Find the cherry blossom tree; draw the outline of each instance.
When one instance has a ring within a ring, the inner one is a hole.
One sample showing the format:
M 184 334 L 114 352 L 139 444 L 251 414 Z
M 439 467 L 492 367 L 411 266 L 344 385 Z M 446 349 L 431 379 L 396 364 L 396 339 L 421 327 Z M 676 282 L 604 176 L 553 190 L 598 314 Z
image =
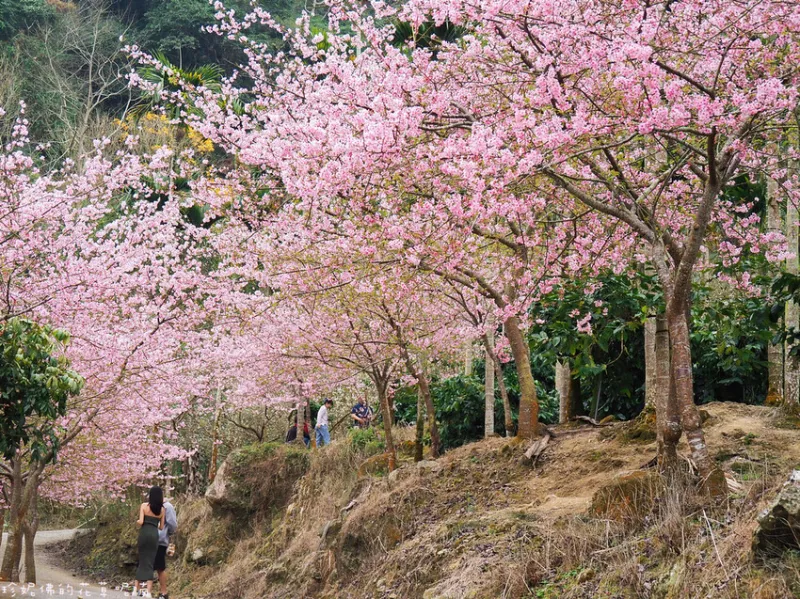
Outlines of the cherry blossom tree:
M 747 209 L 725 195 L 737 178 L 775 177 L 794 201 L 798 176 L 788 165 L 796 153 L 790 142 L 796 129 L 798 20 L 792 6 L 781 2 L 701 0 L 650 2 L 492 2 L 420 0 L 395 8 L 377 1 L 368 7 L 334 2 L 328 35 L 313 34 L 306 23 L 285 34 L 291 50 L 273 57 L 245 35 L 252 23 L 275 24 L 269 15 L 258 9 L 240 21 L 220 6 L 218 30 L 246 44 L 251 62 L 243 68 L 254 83 L 246 90 L 229 81 L 220 94 L 198 90 L 193 99 L 203 114 L 194 121 L 199 130 L 256 171 L 260 187 L 272 189 L 312 223 L 319 213 L 362 221 L 367 252 L 377 234 L 412 267 L 427 270 L 492 298 L 514 355 L 522 392 L 520 434 L 527 435 L 536 429 L 536 398 L 522 333 L 530 299 L 568 273 L 646 260 L 656 269 L 666 300 L 676 405 L 658 427 L 679 428 L 687 436 L 694 460 L 712 492 L 725 488 L 709 456 L 694 400 L 686 313 L 693 275 L 702 248 L 713 238 L 721 259 L 735 259 L 743 244 L 764 248 L 775 239 L 758 237 L 757 219 L 745 216 Z M 427 22 L 450 23 L 464 30 L 458 40 L 417 46 L 413 38 L 398 46 L 393 18 L 418 27 Z M 241 114 L 229 107 L 246 92 L 256 97 Z
M 83 392 L 68 402 L 65 415 L 54 423 L 58 442 L 43 453 L 23 444 L 11 458 L 0 463 L 3 496 L 8 507 L 9 541 L 0 570 L 0 578 L 18 580 L 23 532 L 29 545 L 36 533 L 35 502 L 40 493 L 66 502 L 81 503 L 94 492 L 118 490 L 155 472 L 163 460 L 183 453 L 152 430 L 186 409 L 188 397 L 203 392 L 193 374 L 209 336 L 201 325 L 211 314 L 204 300 L 213 293 L 224 295 L 224 290 L 202 274 L 206 258 L 205 229 L 191 226 L 182 214 L 188 200 L 177 191 L 190 155 L 175 156 L 166 148 L 148 156 L 133 153 L 133 139 L 126 150 L 107 152 L 108 140 L 96 143 L 97 152 L 78 165 L 67 163 L 59 171 L 40 173 L 27 144 L 24 120 L 18 119 L 14 138 L 0 156 L 0 209 L 4 216 L 0 225 L 0 276 L 3 288 L 2 320 L 20 316 L 73 333 L 65 355 L 85 380 Z M 35 578 L 34 564 L 30 562 L 27 579 Z M 51 466 L 57 447 L 59 461 Z

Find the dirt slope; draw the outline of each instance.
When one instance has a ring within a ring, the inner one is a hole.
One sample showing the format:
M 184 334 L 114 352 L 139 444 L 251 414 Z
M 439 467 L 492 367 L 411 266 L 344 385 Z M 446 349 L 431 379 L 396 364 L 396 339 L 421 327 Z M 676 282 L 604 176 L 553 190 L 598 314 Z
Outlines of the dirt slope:
M 756 514 L 766 506 L 790 471 L 800 464 L 800 432 L 777 409 L 725 403 L 707 405 L 706 435 L 713 454 L 734 484 L 734 491 L 723 505 L 711 506 L 688 486 L 675 483 L 666 490 L 656 474 L 639 469 L 655 455 L 655 443 L 638 424 L 557 428 L 555 438 L 535 465 L 521 463 L 524 446 L 505 439 L 491 439 L 456 449 L 439 460 L 416 465 L 406 459 L 394 474 L 355 475 L 365 456 L 342 441 L 315 454 L 305 474 L 297 479 L 285 505 L 264 500 L 271 508 L 234 517 L 211 509 L 203 499 L 180 510 L 183 531 L 191 530 L 178 547 L 183 555 L 173 583 L 173 598 L 251 599 L 313 597 L 332 599 L 599 598 L 741 598 L 776 599 L 800 596 L 800 558 L 789 554 L 780 561 L 757 565 L 750 558 L 750 545 Z M 622 478 L 651 481 L 644 506 L 635 506 L 635 517 L 615 519 L 589 515 L 592 498 L 599 489 Z M 245 479 L 259 480 L 270 474 L 259 461 Z

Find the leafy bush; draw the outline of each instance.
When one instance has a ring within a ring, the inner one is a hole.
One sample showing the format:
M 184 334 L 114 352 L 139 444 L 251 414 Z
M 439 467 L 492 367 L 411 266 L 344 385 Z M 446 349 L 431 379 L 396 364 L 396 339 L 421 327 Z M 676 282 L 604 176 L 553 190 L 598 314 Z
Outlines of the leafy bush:
M 356 449 L 370 455 L 384 452 L 385 448 L 385 441 L 378 433 L 374 427 L 364 429 L 354 428 L 349 431 L 348 436 L 351 445 Z
M 51 18 L 54 14 L 52 7 L 44 0 L 0 0 L 0 40 L 9 39 L 22 29 L 30 28 Z

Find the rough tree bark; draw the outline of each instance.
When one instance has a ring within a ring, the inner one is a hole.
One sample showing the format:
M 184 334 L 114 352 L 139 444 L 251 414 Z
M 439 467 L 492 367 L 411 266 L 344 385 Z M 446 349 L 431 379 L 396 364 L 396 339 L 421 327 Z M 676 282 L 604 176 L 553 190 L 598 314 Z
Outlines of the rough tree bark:
M 722 472 L 714 463 L 709 453 L 702 428 L 702 424 L 699 412 L 694 402 L 692 367 L 689 333 L 684 306 L 676 313 L 674 305 L 666 311 L 671 350 L 672 374 L 677 406 L 680 417 L 680 423 L 692 453 L 693 458 L 703 479 L 703 486 L 713 496 L 721 496 L 727 493 L 727 483 Z
M 387 381 L 385 381 L 375 373 L 375 368 L 370 375 L 376 387 L 383 419 L 385 438 L 385 446 L 386 452 L 389 456 L 388 468 L 391 473 L 396 467 L 396 452 L 392 432 L 392 417 L 387 395 Z
M 672 471 L 678 466 L 677 445 L 682 433 L 681 425 L 673 387 L 671 383 L 670 350 L 670 340 L 667 320 L 665 316 L 658 316 L 655 320 L 656 328 L 654 339 L 654 356 L 655 376 L 653 381 L 654 403 L 656 414 L 656 419 L 658 458 L 659 465 L 662 471 Z
M 473 355 L 472 344 L 467 344 L 464 349 L 464 375 L 468 377 L 472 375 L 473 371 Z
M 654 410 L 656 406 L 657 388 L 657 362 L 658 358 L 656 354 L 656 317 L 648 317 L 645 322 L 644 329 L 645 376 L 645 411 Z
M 35 490 L 31 501 L 31 505 L 27 516 L 23 522 L 22 528 L 24 536 L 25 574 L 25 582 L 35 584 L 37 580 L 34 547 L 34 542 L 39 523 L 37 503 L 38 501 L 38 494 Z
M 485 349 L 485 389 L 484 424 L 484 435 L 486 439 L 495 435 L 495 420 L 494 415 L 495 393 L 495 367 L 493 357 L 488 347 L 494 345 L 494 335 L 492 330 L 488 330 L 486 334 Z
M 296 404 L 296 412 L 297 422 L 296 437 L 295 441 L 304 444 L 303 432 L 305 427 L 306 419 L 306 413 L 304 403 L 304 398 L 299 398 Z M 311 432 L 312 425 L 311 421 L 309 419 L 309 429 Z
M 502 365 L 494 349 L 493 344 L 489 344 L 488 337 L 484 334 L 483 341 L 485 350 L 488 356 L 490 356 L 494 366 L 495 372 L 495 377 L 500 394 L 503 402 L 504 414 L 504 424 L 506 437 L 514 437 L 514 431 L 513 416 L 507 389 L 505 383 L 503 374 Z
M 417 412 L 416 429 L 415 450 L 415 454 L 414 458 L 415 462 L 422 461 L 424 450 L 423 442 L 425 421 L 425 401 L 421 391 L 418 387 L 417 400 Z
M 768 375 L 768 386 L 766 403 L 770 405 L 777 405 L 783 402 L 784 386 L 784 349 L 782 345 L 769 343 L 767 347 Z M 767 187 L 767 195 L 768 199 L 767 208 L 767 231 L 773 233 L 779 233 L 782 229 L 780 200 L 777 182 L 769 177 Z
M 212 429 L 212 449 L 208 475 L 208 484 L 211 485 L 216 477 L 218 462 L 218 449 L 219 427 L 221 412 L 221 407 L 219 404 L 220 394 L 221 392 L 218 388 L 217 395 L 217 407 L 215 413 L 214 421 Z
M 769 343 L 767 347 L 767 398 L 766 403 L 770 405 L 777 405 L 783 402 L 783 345 Z M 767 181 L 767 232 L 776 233 L 782 231 L 780 194 L 778 192 L 778 182 L 770 177 Z
M 436 458 L 440 457 L 441 446 L 441 442 L 436 419 L 436 415 L 432 397 L 427 369 L 424 362 L 418 368 L 414 368 L 416 372 L 411 375 L 418 379 L 418 386 L 425 402 L 428 416 L 429 429 L 431 438 L 431 457 Z M 409 355 L 409 359 L 413 366 L 413 362 Z
M 541 428 L 538 421 L 539 415 L 539 407 L 536 390 L 531 368 L 529 352 L 527 342 L 519 325 L 519 320 L 515 315 L 505 321 L 505 330 L 511 349 L 518 375 L 520 394 L 520 401 L 517 436 L 521 438 L 532 438 L 541 434 Z
M 16 582 L 20 582 L 20 566 L 23 550 L 24 524 L 33 501 L 37 493 L 41 474 L 44 469 L 44 463 L 34 463 L 25 477 L 23 474 L 21 460 L 13 459 L 12 466 L 11 483 L 12 487 L 11 500 L 8 511 L 8 536 L 6 548 L 0 568 L 0 580 Z
M 793 257 L 787 259 L 786 266 L 786 272 L 797 275 L 800 258 L 798 254 L 798 209 L 791 200 L 787 204 L 786 223 L 786 235 L 788 251 L 794 253 Z M 785 353 L 786 358 L 784 368 L 784 401 L 789 404 L 797 404 L 800 397 L 800 359 L 788 353 L 788 349 Z M 787 330 L 800 329 L 800 306 L 792 301 L 786 303 L 785 314 L 785 326 Z
M 559 397 L 559 424 L 566 424 L 569 420 L 569 391 L 570 371 L 569 363 L 564 361 L 558 360 L 555 365 L 555 388 Z
M 555 370 L 555 381 L 556 389 L 559 395 L 559 422 L 563 424 L 568 422 L 576 416 L 580 415 L 582 411 L 581 401 L 580 382 L 578 379 L 572 377 L 571 368 L 571 364 L 568 360 L 556 361 Z

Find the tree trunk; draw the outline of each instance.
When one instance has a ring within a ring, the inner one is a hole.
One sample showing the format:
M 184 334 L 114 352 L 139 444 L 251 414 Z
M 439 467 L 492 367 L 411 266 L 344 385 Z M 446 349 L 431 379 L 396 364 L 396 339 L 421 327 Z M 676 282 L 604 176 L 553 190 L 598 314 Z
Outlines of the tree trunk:
M 34 497 L 38 494 L 39 477 L 44 467 L 39 463 L 31 463 L 27 480 L 23 480 L 23 476 L 21 464 L 18 460 L 13 460 L 12 469 L 12 490 L 11 501 L 8 512 L 9 520 L 9 526 L 7 544 L 0 571 L 0 580 L 16 582 L 20 582 L 20 566 L 23 550 L 23 526 Z
M 473 371 L 473 355 L 472 344 L 467 344 L 464 350 L 464 375 L 468 377 L 472 375 Z
M 652 399 L 656 414 L 657 441 L 659 466 L 664 471 L 672 471 L 678 466 L 677 445 L 682 433 L 681 424 L 675 398 L 674 387 L 671 383 L 670 348 L 670 340 L 667 320 L 665 316 L 659 316 L 653 319 L 656 326 L 653 351 L 655 378 L 651 381 L 655 397 Z
M 533 438 L 542 432 L 538 421 L 539 415 L 539 408 L 534 379 L 532 373 L 527 342 L 519 326 L 519 319 L 513 315 L 505 323 L 505 332 L 510 344 L 512 354 L 514 359 L 519 381 L 520 401 L 517 436 L 521 438 Z
M 11 494 L 8 511 L 8 527 L 6 545 L 0 570 L 0 580 L 4 581 L 19 582 L 19 564 L 22 553 L 22 539 L 21 522 L 24 517 L 22 502 L 23 496 L 23 481 L 20 461 L 15 459 L 12 463 Z
M 495 393 L 495 367 L 492 352 L 487 348 L 494 345 L 494 338 L 493 331 L 489 330 L 486 334 L 485 346 L 485 403 L 484 426 L 484 435 L 486 439 L 495 435 L 495 422 L 494 415 Z
M 22 524 L 18 515 L 18 511 L 13 508 L 9 510 L 9 526 L 7 532 L 6 546 L 0 571 L 0 580 L 20 583 L 19 570 L 22 554 L 22 543 L 23 537 L 22 528 Z
M 36 571 L 34 547 L 34 542 L 39 523 L 37 501 L 38 503 L 38 493 L 36 493 L 31 501 L 31 506 L 27 516 L 23 522 L 25 565 L 25 582 L 30 583 L 36 583 Z
M 300 398 L 296 405 L 296 412 L 297 424 L 295 442 L 298 442 L 304 445 L 304 431 L 306 419 L 306 413 L 304 403 L 304 399 Z M 309 419 L 309 430 L 311 433 L 312 424 Z
M 555 368 L 555 381 L 556 389 L 559 395 L 559 422 L 563 424 L 568 422 L 581 413 L 582 409 L 581 403 L 580 384 L 579 379 L 573 378 L 571 372 L 571 365 L 569 361 L 557 361 Z
M 417 414 L 416 429 L 415 450 L 415 454 L 414 458 L 415 462 L 422 461 L 424 450 L 423 442 L 425 421 L 425 401 L 420 388 L 418 386 L 417 401 Z
M 510 401 L 504 379 L 502 367 L 499 359 L 496 354 L 493 354 L 493 358 L 498 386 L 503 403 L 504 411 L 504 425 L 507 438 L 514 436 L 514 431 L 513 416 Z
M 559 398 L 559 423 L 564 424 L 570 421 L 570 405 L 569 391 L 570 375 L 570 366 L 568 361 L 558 360 L 555 365 L 555 388 Z
M 604 374 L 602 371 L 598 373 L 595 383 L 591 401 L 590 404 L 590 417 L 597 421 L 600 408 L 600 399 L 602 395 L 602 391 L 604 378 Z
M 385 386 L 381 380 L 372 379 L 376 386 L 383 418 L 385 438 L 385 445 L 386 451 L 389 455 L 389 462 L 388 467 L 390 472 L 394 470 L 396 466 L 396 453 L 392 433 L 392 425 L 390 409 Z
M 690 448 L 692 457 L 703 480 L 703 486 L 714 497 L 724 496 L 727 492 L 727 483 L 723 473 L 715 465 L 709 454 L 701 424 L 700 414 L 694 402 L 693 381 L 689 333 L 685 309 L 685 303 L 670 301 L 667 315 L 671 355 L 672 376 L 675 388 L 676 402 L 682 428 Z
M 491 357 L 495 370 L 495 376 L 503 403 L 504 413 L 504 425 L 507 438 L 514 436 L 514 431 L 513 416 L 507 389 L 504 380 L 502 365 L 494 349 L 493 345 L 488 345 L 488 337 L 484 334 L 483 339 L 486 352 Z
M 648 317 L 645 322 L 644 329 L 645 378 L 645 405 L 644 410 L 648 411 L 656 409 L 656 401 L 659 392 L 657 388 L 658 380 L 658 358 L 656 354 L 656 340 L 657 330 L 656 317 Z M 665 333 L 668 334 L 665 327 Z M 667 344 L 667 353 L 669 348 Z
M 768 387 L 766 401 L 767 405 L 777 405 L 783 403 L 784 383 L 784 349 L 782 345 L 770 343 L 767 347 L 768 375 Z M 773 178 L 768 178 L 767 187 L 767 232 L 776 234 L 782 230 L 781 221 L 781 209 L 777 183 Z
M 418 380 L 419 389 L 425 402 L 427 411 L 431 441 L 431 457 L 436 458 L 440 457 L 441 446 L 441 442 L 436 419 L 435 407 L 433 403 L 427 368 L 424 361 L 419 368 L 419 372 L 415 375 Z
M 795 255 L 787 260 L 786 271 L 792 274 L 798 274 L 798 265 L 800 258 L 798 254 L 798 209 L 790 199 L 787 203 L 786 226 L 787 250 Z M 787 347 L 784 355 L 786 356 L 784 374 L 785 385 L 783 397 L 786 404 L 797 404 L 800 397 L 800 359 L 790 354 Z M 791 301 L 786 303 L 785 314 L 785 326 L 787 330 L 800 330 L 800 306 Z
M 221 412 L 221 408 L 218 402 L 215 414 L 212 430 L 212 448 L 208 476 L 208 484 L 211 485 L 213 483 L 216 476 L 218 463 L 219 427 Z M 219 401 L 219 391 L 217 397 Z

